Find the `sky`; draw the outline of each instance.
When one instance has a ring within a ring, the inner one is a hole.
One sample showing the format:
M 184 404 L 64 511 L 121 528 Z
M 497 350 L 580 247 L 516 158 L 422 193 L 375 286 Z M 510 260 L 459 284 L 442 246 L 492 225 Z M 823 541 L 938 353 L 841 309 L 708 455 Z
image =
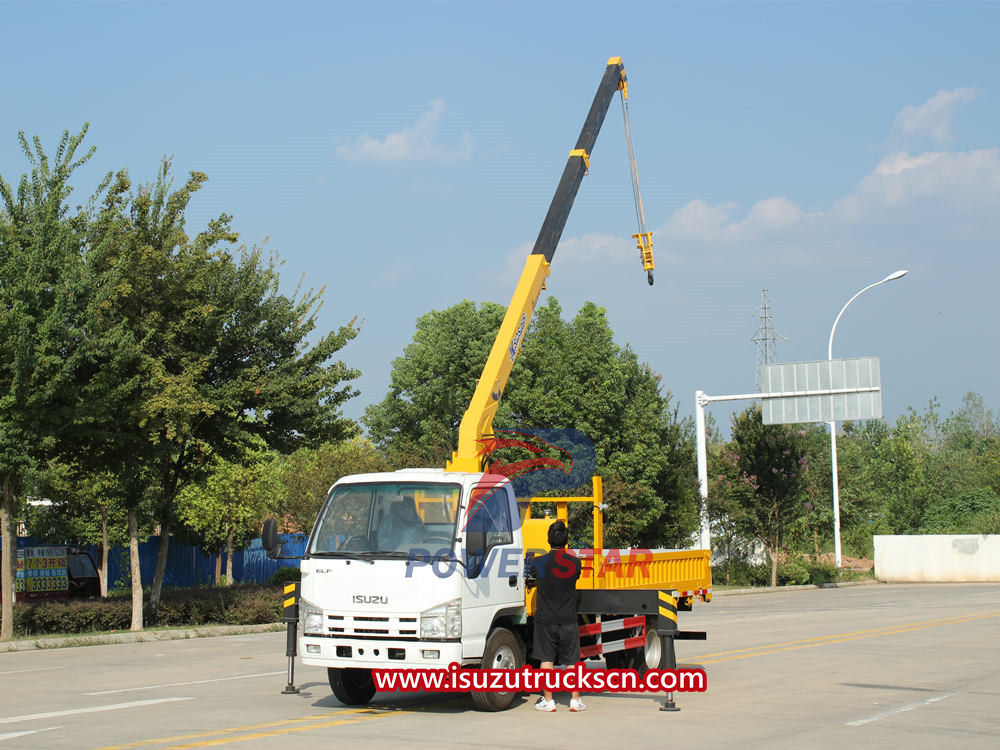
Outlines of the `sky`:
M 870 290 L 851 304 L 836 329 L 834 357 L 880 356 L 885 417 L 890 421 L 937 398 L 945 416 L 972 390 L 1000 410 L 999 294 L 1000 186 L 1000 4 L 986 3 L 366 2 L 0 2 L 0 173 L 11 182 L 27 169 L 16 134 L 38 135 L 51 153 L 64 128 L 76 133 L 85 121 L 97 154 L 76 176 L 74 199 L 83 201 L 106 172 L 127 166 L 134 183 L 150 182 L 163 155 L 172 156 L 178 182 L 193 169 L 211 178 L 187 211 L 191 233 L 225 212 L 247 245 L 262 244 L 283 258 L 283 289 L 326 287 L 319 327 L 328 331 L 357 318 L 361 333 L 339 355 L 363 374 L 344 413 L 355 419 L 386 394 L 392 362 L 412 339 L 417 316 L 464 300 L 508 302 L 610 56 L 621 56 L 629 77 L 629 108 L 647 225 L 653 231 L 656 285 L 648 288 L 631 236 L 636 229 L 620 103 L 613 101 L 552 266 L 547 288 L 570 317 L 589 299 L 604 308 L 617 340 L 650 364 L 685 416 L 693 414 L 696 389 L 717 396 L 754 391 L 761 292 L 768 292 L 779 363 L 825 359 L 833 319 L 853 293 L 901 268 L 908 276 Z M 720 425 L 746 403 L 728 402 L 708 407 Z

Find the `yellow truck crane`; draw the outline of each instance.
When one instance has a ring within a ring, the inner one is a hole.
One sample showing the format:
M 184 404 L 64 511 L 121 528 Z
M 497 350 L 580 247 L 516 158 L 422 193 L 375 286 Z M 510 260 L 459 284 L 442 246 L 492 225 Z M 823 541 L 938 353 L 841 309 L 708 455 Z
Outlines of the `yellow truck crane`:
M 567 521 L 569 502 L 586 502 L 592 507 L 593 550 L 581 552 L 581 658 L 604 659 L 609 667 L 660 668 L 675 667 L 673 642 L 679 638 L 704 638 L 704 634 L 679 631 L 676 611 L 690 609 L 693 599 L 711 600 L 710 550 L 656 552 L 604 550 L 601 477 L 593 476 L 591 496 L 516 498 L 511 481 L 484 471 L 484 447 L 493 438 L 493 418 L 546 280 L 554 254 L 580 184 L 589 169 L 590 155 L 615 92 L 622 98 L 639 229 L 634 236 L 649 283 L 653 280 L 652 234 L 645 229 L 628 124 L 626 74 L 620 58 L 611 58 L 511 301 L 459 431 L 458 447 L 444 469 L 411 469 L 343 477 L 333 485 L 321 509 L 301 563 L 298 652 L 306 665 L 325 666 L 337 700 L 349 705 L 366 704 L 376 692 L 372 669 L 469 667 L 518 669 L 524 665 L 532 643 L 536 590 L 526 576 L 526 550 L 547 550 L 546 531 L 553 519 L 531 518 L 531 503 L 555 503 L 557 517 Z M 479 710 L 500 711 L 512 705 L 515 693 L 473 692 L 472 699 Z M 264 548 L 278 555 L 276 527 L 271 519 L 264 525 Z M 473 514 L 486 514 L 489 525 L 467 523 Z

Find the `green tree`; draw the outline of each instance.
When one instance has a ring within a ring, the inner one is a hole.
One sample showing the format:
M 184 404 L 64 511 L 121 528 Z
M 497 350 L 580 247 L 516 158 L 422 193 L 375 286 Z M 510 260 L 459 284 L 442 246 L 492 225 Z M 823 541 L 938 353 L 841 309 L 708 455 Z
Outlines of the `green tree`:
M 128 175 L 120 172 L 95 223 L 88 260 L 91 271 L 90 327 L 94 341 L 83 417 L 92 427 L 94 460 L 119 476 L 129 513 L 130 545 L 135 551 L 141 515 L 145 509 L 158 521 L 162 537 L 149 605 L 156 611 L 178 492 L 204 475 L 213 457 L 241 464 L 257 439 L 280 452 L 350 435 L 357 427 L 339 413 L 341 404 L 356 393 L 347 383 L 358 375 L 341 361 L 329 361 L 358 331 L 350 324 L 311 341 L 322 292 L 297 290 L 293 298 L 280 293 L 277 260 L 263 261 L 260 249 L 230 251 L 238 238 L 225 214 L 209 222 L 207 228 L 190 239 L 185 230 L 185 212 L 192 197 L 208 178 L 194 171 L 180 190 L 173 190 L 168 161 L 164 160 L 154 183 L 131 193 Z M 142 625 L 139 570 L 133 562 L 133 629 Z
M 284 527 L 291 531 L 309 533 L 330 487 L 344 475 L 386 471 L 390 469 L 389 463 L 370 441 L 358 438 L 334 443 L 326 443 L 316 448 L 303 447 L 283 459 L 278 467 L 280 500 L 277 509 L 281 515 Z
M 738 481 L 752 485 L 753 492 L 743 496 L 746 505 L 739 510 L 738 523 L 747 535 L 758 540 L 767 548 L 772 563 L 771 585 L 777 585 L 777 567 L 779 553 L 785 548 L 787 531 L 803 514 L 805 474 L 808 468 L 807 447 L 808 430 L 795 426 L 762 424 L 761 405 L 755 404 L 733 417 L 731 451 Z
M 199 482 L 185 486 L 177 495 L 177 515 L 180 521 L 201 535 L 206 549 L 226 550 L 226 573 L 226 582 L 233 582 L 233 556 L 236 551 L 244 549 L 258 532 L 264 518 L 274 507 L 279 487 L 277 468 L 281 458 L 276 454 L 267 452 L 262 448 L 248 456 L 243 464 L 233 463 L 217 457 L 211 462 L 208 475 Z
M 588 436 L 596 447 L 599 473 L 605 478 L 605 496 L 609 507 L 606 529 L 606 542 L 622 546 L 686 545 L 697 526 L 698 503 L 692 422 L 680 419 L 668 393 L 661 393 L 660 378 L 629 349 L 616 344 L 604 310 L 588 302 L 569 323 L 563 320 L 558 302 L 551 297 L 535 314 L 495 418 L 496 428 L 531 427 L 575 428 Z M 443 311 L 430 312 L 418 321 L 416 335 L 401 357 L 394 362 L 390 390 L 384 400 L 366 410 L 365 421 L 376 444 L 398 465 L 400 457 L 416 459 L 418 465 L 443 465 L 457 443 L 458 426 L 481 373 L 504 312 L 499 305 L 464 302 Z
M 363 420 L 373 441 L 397 467 L 443 466 L 457 446 L 458 425 L 471 398 L 505 312 L 501 305 L 487 302 L 479 306 L 467 300 L 441 311 L 434 310 L 417 319 L 413 341 L 393 363 L 388 392 L 382 401 L 367 408 Z M 512 381 L 516 380 L 520 371 L 516 363 Z
M 78 158 L 77 154 L 86 132 L 86 125 L 75 137 L 65 131 L 51 161 L 36 136 L 30 145 L 23 132 L 19 133 L 20 144 L 32 170 L 20 178 L 16 190 L 0 175 L 0 352 L 0 491 L 0 522 L 3 554 L 0 569 L 0 587 L 4 592 L 0 614 L 0 640 L 12 636 L 12 603 L 9 594 L 13 589 L 16 532 L 14 527 L 29 472 L 37 468 L 57 450 L 61 432 L 73 419 L 78 361 L 80 351 L 82 253 L 85 243 L 87 208 L 71 211 L 67 203 L 71 190 L 69 180 L 75 169 L 90 159 L 93 149 Z
M 90 472 L 80 464 L 52 459 L 40 474 L 35 486 L 40 495 L 51 501 L 51 505 L 29 507 L 24 517 L 28 535 L 40 539 L 71 544 L 94 544 L 98 549 L 97 565 L 100 576 L 101 596 L 106 598 L 108 591 L 108 568 L 111 545 L 128 544 L 127 517 L 117 478 L 108 472 Z

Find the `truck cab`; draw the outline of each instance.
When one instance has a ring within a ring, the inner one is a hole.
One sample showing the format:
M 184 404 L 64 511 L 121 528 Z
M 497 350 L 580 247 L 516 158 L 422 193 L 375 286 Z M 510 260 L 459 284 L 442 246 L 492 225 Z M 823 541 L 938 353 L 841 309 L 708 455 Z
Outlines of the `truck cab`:
M 517 668 L 525 664 L 525 646 L 517 631 L 526 622 L 524 556 L 517 504 L 509 480 L 501 476 L 430 469 L 408 469 L 395 472 L 356 475 L 342 478 L 331 488 L 318 516 L 301 564 L 300 653 L 305 664 L 327 667 L 333 693 L 345 704 L 366 703 L 375 692 L 370 670 L 374 668 L 447 667 L 452 661 L 464 666 Z M 482 701 L 504 701 L 503 694 L 483 694 Z

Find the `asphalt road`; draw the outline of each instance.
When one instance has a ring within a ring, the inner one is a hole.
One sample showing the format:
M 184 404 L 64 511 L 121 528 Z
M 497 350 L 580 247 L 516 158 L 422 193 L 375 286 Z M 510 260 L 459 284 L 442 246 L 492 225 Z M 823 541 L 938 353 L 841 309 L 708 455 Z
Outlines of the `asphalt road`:
M 708 630 L 708 642 L 679 642 L 679 661 L 706 666 L 708 692 L 677 695 L 680 713 L 658 712 L 662 697 L 643 694 L 585 696 L 588 712 L 569 713 L 565 695 L 556 714 L 535 713 L 530 696 L 505 713 L 485 714 L 474 711 L 468 698 L 428 694 L 380 696 L 366 709 L 345 709 L 331 695 L 323 669 L 297 667 L 298 695 L 281 695 L 286 673 L 283 633 L 277 633 L 0 654 L 0 748 L 197 748 L 232 746 L 237 750 L 299 746 L 377 748 L 607 747 L 790 748 L 991 748 L 1000 746 L 1000 584 L 887 585 L 722 597 L 681 616 L 683 628 Z

